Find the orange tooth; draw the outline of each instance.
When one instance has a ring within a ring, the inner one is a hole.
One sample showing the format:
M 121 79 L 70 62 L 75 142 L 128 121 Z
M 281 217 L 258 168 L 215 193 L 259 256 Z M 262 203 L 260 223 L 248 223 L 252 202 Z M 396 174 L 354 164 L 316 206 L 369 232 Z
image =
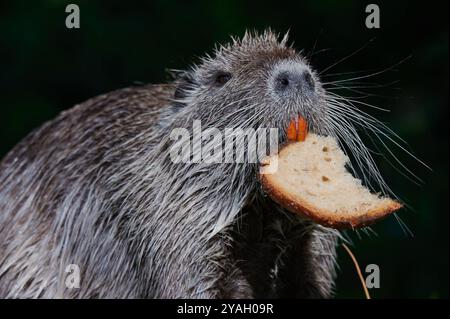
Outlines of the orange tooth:
M 299 116 L 298 119 L 292 120 L 289 125 L 287 131 L 287 137 L 289 141 L 303 141 L 305 140 L 308 133 L 308 126 L 306 121 L 303 117 Z
M 289 125 L 287 131 L 287 137 L 289 141 L 296 141 L 297 139 L 297 125 L 296 120 L 292 120 Z
M 297 140 L 299 141 L 303 141 L 305 140 L 308 133 L 308 126 L 306 121 L 303 117 L 299 116 L 298 123 L 298 131 Z

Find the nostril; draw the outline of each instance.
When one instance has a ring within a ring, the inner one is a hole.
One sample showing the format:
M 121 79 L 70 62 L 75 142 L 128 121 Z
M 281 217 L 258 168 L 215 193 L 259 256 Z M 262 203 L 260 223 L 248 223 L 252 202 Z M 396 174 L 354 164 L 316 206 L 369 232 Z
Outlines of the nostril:
M 290 85 L 289 84 L 289 79 L 285 78 L 284 78 L 280 79 L 280 81 L 281 85 L 286 86 Z
M 311 93 L 308 91 L 313 91 L 315 86 L 314 80 L 311 74 L 308 70 L 299 70 L 294 72 L 290 71 L 285 71 L 277 74 L 274 80 L 275 84 L 275 90 L 277 94 L 294 94 L 298 92 L 306 94 Z
M 288 74 L 284 73 L 280 74 L 279 74 L 276 79 L 276 84 L 277 88 L 285 90 L 289 85 L 290 83 Z
M 314 79 L 312 77 L 311 73 L 307 71 L 305 71 L 303 77 L 305 83 L 310 89 L 314 89 L 315 85 Z

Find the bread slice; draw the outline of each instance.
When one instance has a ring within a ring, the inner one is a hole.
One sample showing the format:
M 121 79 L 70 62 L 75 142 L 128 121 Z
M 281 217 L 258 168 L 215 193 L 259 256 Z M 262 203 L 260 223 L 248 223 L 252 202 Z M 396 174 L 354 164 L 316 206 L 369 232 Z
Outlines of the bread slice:
M 260 173 L 260 179 L 264 189 L 272 199 L 291 211 L 307 217 L 322 225 L 335 228 L 357 228 L 366 226 L 381 218 L 386 216 L 402 207 L 400 203 L 389 198 L 372 193 L 362 185 L 360 180 L 352 176 L 346 169 L 345 165 L 350 161 L 340 148 L 334 138 L 321 136 L 310 133 L 303 142 L 290 143 L 281 149 L 278 155 L 271 156 L 264 161 Z M 266 173 L 271 171 L 275 173 Z

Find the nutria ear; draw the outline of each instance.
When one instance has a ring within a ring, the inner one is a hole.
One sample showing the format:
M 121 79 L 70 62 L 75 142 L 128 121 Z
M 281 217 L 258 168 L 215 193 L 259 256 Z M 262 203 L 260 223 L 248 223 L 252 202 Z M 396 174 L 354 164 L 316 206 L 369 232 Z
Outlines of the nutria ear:
M 189 92 L 196 88 L 198 85 L 197 81 L 195 80 L 194 73 L 191 71 L 184 71 L 177 74 L 175 82 L 176 88 L 174 94 L 175 103 L 179 106 L 185 106 L 182 102 L 182 100 L 188 96 Z

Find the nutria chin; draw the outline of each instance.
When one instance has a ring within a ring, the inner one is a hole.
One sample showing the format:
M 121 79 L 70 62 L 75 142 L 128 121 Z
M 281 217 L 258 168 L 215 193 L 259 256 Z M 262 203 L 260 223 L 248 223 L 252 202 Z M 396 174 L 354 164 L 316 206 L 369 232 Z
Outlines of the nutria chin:
M 263 194 L 257 177 L 255 164 L 173 163 L 168 154 L 171 129 L 178 127 L 191 128 L 193 120 L 200 120 L 203 128 L 248 127 L 275 127 L 284 132 L 290 120 L 301 113 L 307 119 L 312 132 L 328 132 L 331 123 L 326 108 L 326 93 L 318 77 L 304 57 L 287 44 L 287 36 L 281 39 L 269 30 L 260 34 L 248 33 L 241 39 L 221 47 L 187 71 L 177 73 L 176 78 L 171 84 L 149 85 L 126 88 L 93 98 L 64 112 L 29 135 L 2 160 L 0 170 L 0 297 L 20 298 L 194 298 L 327 297 L 332 296 L 335 273 L 335 249 L 339 236 L 336 231 L 322 227 L 285 211 Z M 80 268 L 80 288 L 66 286 L 67 266 L 74 264 Z

